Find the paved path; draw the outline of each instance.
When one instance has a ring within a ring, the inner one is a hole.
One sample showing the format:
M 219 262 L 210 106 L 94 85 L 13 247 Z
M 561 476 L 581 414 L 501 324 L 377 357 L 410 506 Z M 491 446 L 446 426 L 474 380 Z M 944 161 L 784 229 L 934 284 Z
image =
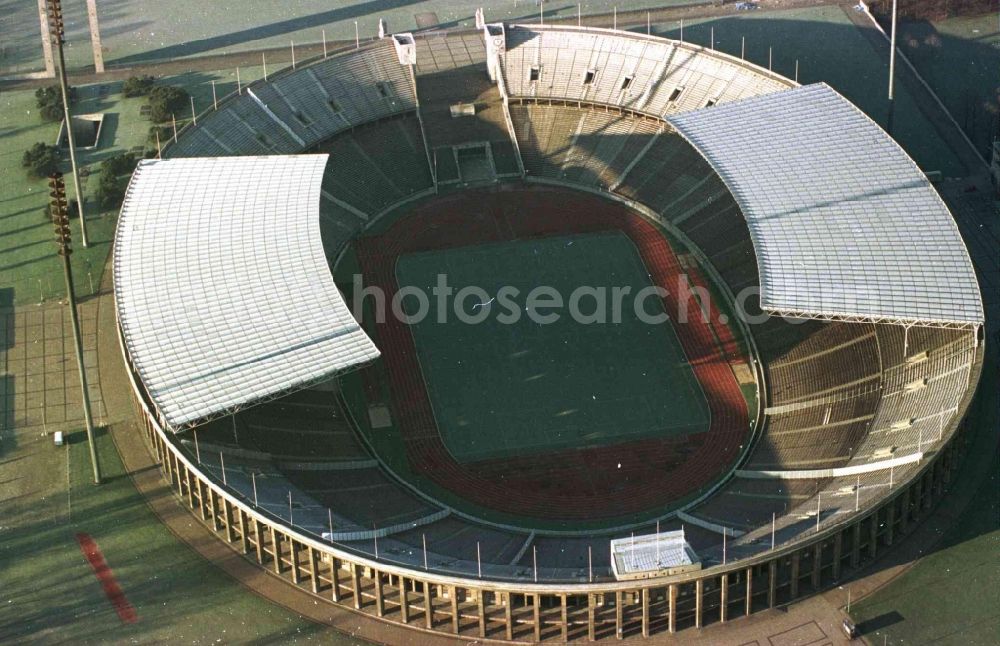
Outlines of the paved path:
M 106 72 L 100 75 L 93 73 L 92 69 L 70 69 L 69 81 L 73 86 L 120 81 L 139 74 L 166 76 L 196 71 L 209 71 L 260 66 L 264 54 L 267 60 L 268 69 L 278 70 L 291 64 L 291 47 L 254 49 L 250 51 L 193 57 L 170 61 L 163 61 L 117 66 L 112 62 L 107 63 Z M 695 2 L 689 5 L 649 10 L 649 18 L 654 24 L 687 19 L 734 15 L 735 10 L 732 4 L 714 6 L 711 2 Z M 761 0 L 759 12 L 838 4 L 838 0 Z M 52 78 L 0 78 L 0 89 L 31 89 L 52 85 Z M 626 11 L 621 9 L 617 15 L 617 25 L 621 29 L 645 26 L 647 19 L 647 10 Z M 295 45 L 295 58 L 300 62 L 323 54 L 322 42 Z M 581 24 L 585 26 L 611 27 L 615 19 L 611 14 L 582 16 Z M 355 46 L 354 40 L 328 40 L 328 52 Z M 546 19 L 546 24 L 576 24 L 576 18 Z M 441 31 L 436 26 L 415 32 L 419 34 L 427 34 Z

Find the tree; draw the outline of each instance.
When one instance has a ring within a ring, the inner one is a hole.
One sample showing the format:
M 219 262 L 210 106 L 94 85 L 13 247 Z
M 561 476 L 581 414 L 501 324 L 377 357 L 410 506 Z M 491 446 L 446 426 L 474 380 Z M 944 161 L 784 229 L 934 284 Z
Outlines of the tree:
M 170 126 L 166 125 L 155 125 L 150 127 L 147 138 L 147 143 L 151 144 L 155 146 L 158 140 L 161 145 L 165 145 L 172 136 L 172 130 Z
M 22 166 L 28 169 L 29 175 L 38 178 L 44 178 L 58 171 L 58 167 L 60 159 L 58 148 L 43 142 L 38 142 L 24 152 L 22 159 Z
M 125 97 L 136 97 L 149 95 L 154 87 L 154 77 L 147 75 L 129 77 L 123 84 L 122 88 L 122 92 Z
M 188 108 L 189 95 L 183 88 L 175 86 L 154 86 L 149 94 L 150 117 L 153 122 L 158 123 L 170 121 L 173 115 L 180 114 Z
M 37 89 L 35 95 L 38 108 L 43 119 L 49 121 L 59 121 L 63 119 L 63 111 L 64 113 L 61 91 L 59 85 L 53 85 Z M 70 102 L 74 102 L 76 98 L 76 89 L 70 86 L 68 90 Z
M 127 188 L 130 175 L 134 171 L 137 161 L 134 155 L 130 153 L 122 153 L 102 161 L 100 168 L 100 178 L 96 194 L 100 206 L 104 209 L 116 208 L 121 204 Z

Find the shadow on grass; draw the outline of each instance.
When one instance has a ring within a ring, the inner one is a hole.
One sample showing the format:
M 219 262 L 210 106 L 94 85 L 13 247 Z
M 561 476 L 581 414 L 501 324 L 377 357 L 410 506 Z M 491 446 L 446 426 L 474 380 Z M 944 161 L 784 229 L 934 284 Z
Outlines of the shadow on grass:
M 179 541 L 154 516 L 125 473 L 109 435 L 103 429 L 97 440 L 106 477 L 103 485 L 92 486 L 84 431 L 70 433 L 66 450 L 70 452 L 71 508 L 48 519 L 4 530 L 0 537 L 0 571 L 4 572 L 4 612 L 0 614 L 0 643 L 23 643 L 36 640 L 85 642 L 130 641 L 285 641 L 323 633 L 324 639 L 347 644 L 347 638 L 272 605 L 245 590 Z M 135 624 L 122 624 L 74 538 L 81 531 L 91 535 L 103 553 L 111 571 L 139 618 Z M 173 495 L 164 483 L 158 495 Z

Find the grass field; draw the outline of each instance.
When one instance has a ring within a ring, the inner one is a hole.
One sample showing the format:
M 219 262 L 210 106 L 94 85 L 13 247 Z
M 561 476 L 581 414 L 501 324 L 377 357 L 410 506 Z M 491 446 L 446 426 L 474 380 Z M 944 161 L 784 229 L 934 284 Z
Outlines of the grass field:
M 989 148 L 996 134 L 997 113 L 1000 106 L 1000 24 L 996 14 L 974 17 L 958 17 L 932 23 L 903 21 L 899 28 L 901 48 L 919 72 L 932 87 L 981 153 L 989 160 Z
M 21 165 L 22 154 L 36 142 L 54 143 L 58 132 L 58 123 L 43 122 L 38 115 L 33 91 L 6 91 L 0 94 L 0 305 L 27 305 L 64 297 L 65 289 L 50 223 L 44 216 L 44 209 L 49 199 L 46 180 L 29 178 Z M 73 223 L 74 253 L 72 257 L 76 291 L 81 296 L 92 294 L 100 279 L 110 247 L 117 215 L 117 209 L 99 211 L 92 195 L 97 186 L 99 163 L 112 155 L 148 145 L 146 141 L 151 122 L 138 113 L 145 99 L 121 97 L 120 82 L 98 85 L 78 87 L 79 98 L 73 107 L 74 114 L 105 113 L 105 120 L 98 149 L 78 151 L 78 164 L 93 176 L 86 178 L 83 190 L 88 197 L 87 224 L 91 247 L 82 247 L 78 220 Z M 219 98 L 236 89 L 235 71 L 226 70 L 219 72 L 196 72 L 164 78 L 162 83 L 181 85 L 193 95 L 198 109 L 209 108 L 215 79 Z M 239 70 L 243 81 L 256 79 L 263 73 L 258 67 Z M 72 181 L 67 178 L 67 192 L 75 198 Z M 68 155 L 63 170 L 69 172 Z
M 45 441 L 40 450 L 66 452 L 65 467 L 49 476 L 65 481 L 64 494 L 33 502 L 34 508 L 48 509 L 48 514 L 34 514 L 36 522 L 10 526 L 13 501 L 4 501 L 4 520 L 0 525 L 0 643 L 176 643 L 251 642 L 266 643 L 305 640 L 339 644 L 361 643 L 306 620 L 245 590 L 177 539 L 156 518 L 126 476 L 110 435 L 99 436 L 100 455 L 106 482 L 93 487 L 87 449 L 82 430 L 69 436 L 70 444 L 58 450 Z M 97 544 L 128 601 L 137 613 L 136 623 L 122 623 L 81 551 L 75 535 L 81 532 L 89 534 Z
M 650 325 L 636 316 L 634 295 L 651 284 L 633 243 L 621 232 L 511 242 L 405 255 L 396 264 L 400 288 L 417 287 L 429 293 L 443 267 L 454 289 L 475 286 L 494 296 L 504 285 L 518 289 L 518 313 L 528 292 L 540 285 L 553 287 L 567 302 L 572 291 L 581 286 L 603 289 L 626 286 L 632 291 L 623 301 L 621 323 L 589 324 L 574 321 L 565 309 L 553 324 L 539 324 L 524 314 L 514 325 L 499 321 L 500 301 L 494 302 L 484 322 L 470 325 L 451 314 L 443 324 L 431 315 L 412 327 L 419 357 L 440 432 L 451 454 L 461 462 L 603 445 L 664 434 L 671 435 L 706 430 L 709 418 L 704 396 L 686 360 L 671 325 Z M 647 313 L 663 315 L 662 303 L 652 297 L 645 302 Z M 588 295 L 579 308 L 584 315 L 592 313 L 596 301 Z M 471 297 L 464 305 L 469 313 L 479 297 Z
M 992 646 L 1000 633 L 1000 479 L 1000 447 L 998 443 L 998 394 L 995 364 L 986 364 L 979 389 L 980 398 L 970 411 L 970 423 L 975 430 L 943 505 L 957 498 L 970 499 L 968 507 L 954 517 L 952 524 L 935 548 L 900 577 L 852 607 L 852 618 L 863 627 L 866 622 L 877 627 L 865 634 L 871 644 L 959 644 L 971 646 Z

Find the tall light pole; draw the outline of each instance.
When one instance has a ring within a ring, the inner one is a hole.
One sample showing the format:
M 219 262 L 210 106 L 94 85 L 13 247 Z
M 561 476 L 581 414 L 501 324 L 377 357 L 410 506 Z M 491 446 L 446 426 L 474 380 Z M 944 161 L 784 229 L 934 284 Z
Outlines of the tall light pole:
M 79 174 L 75 154 L 74 136 L 71 119 L 68 86 L 63 45 L 65 32 L 60 0 L 47 0 L 46 5 L 49 21 L 49 31 L 57 50 L 59 63 L 59 75 L 61 92 L 63 104 L 64 122 L 67 143 L 69 150 L 74 187 L 76 193 L 81 232 L 81 241 L 84 248 L 89 246 L 86 228 L 84 208 L 84 195 L 80 188 Z
M 77 312 L 70 260 L 71 250 L 71 230 L 69 226 L 68 204 L 65 192 L 65 185 L 62 174 L 58 172 L 49 177 L 50 197 L 50 211 L 55 231 L 59 254 L 63 260 L 64 271 L 70 316 L 73 330 L 75 350 L 82 391 L 82 401 L 86 428 L 95 484 L 101 484 L 100 467 L 95 445 L 94 430 L 83 353 L 80 327 Z
M 888 93 L 888 114 L 886 131 L 891 135 L 893 130 L 894 110 L 894 91 L 895 71 L 896 49 L 897 21 L 897 0 L 893 0 L 892 5 L 890 42 L 890 57 L 889 70 Z
M 890 60 L 889 71 L 888 98 L 891 103 L 894 99 L 894 76 L 896 52 L 897 15 L 897 0 L 893 0 L 892 5 L 891 23 L 890 44 Z

